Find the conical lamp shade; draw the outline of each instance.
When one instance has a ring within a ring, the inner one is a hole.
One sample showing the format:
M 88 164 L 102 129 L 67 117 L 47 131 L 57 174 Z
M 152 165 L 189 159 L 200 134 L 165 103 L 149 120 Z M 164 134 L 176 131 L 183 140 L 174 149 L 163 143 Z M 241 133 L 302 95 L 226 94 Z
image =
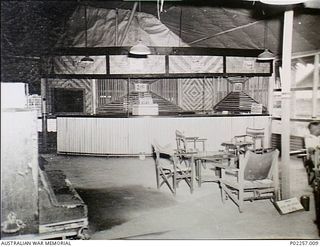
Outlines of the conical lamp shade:
M 269 49 L 265 49 L 264 52 L 263 51 L 260 55 L 259 53 L 257 60 L 263 61 L 274 60 L 275 58 L 274 54 L 269 51 L 267 50 Z
M 261 0 L 259 1 L 266 4 L 275 5 L 289 5 L 303 3 L 309 0 Z
M 130 54 L 137 55 L 150 55 L 151 53 L 151 52 L 150 48 L 144 45 L 140 42 L 138 44 L 132 47 L 131 46 L 130 53 Z
M 94 59 L 88 56 L 83 57 L 80 61 L 82 63 L 89 64 L 94 63 Z

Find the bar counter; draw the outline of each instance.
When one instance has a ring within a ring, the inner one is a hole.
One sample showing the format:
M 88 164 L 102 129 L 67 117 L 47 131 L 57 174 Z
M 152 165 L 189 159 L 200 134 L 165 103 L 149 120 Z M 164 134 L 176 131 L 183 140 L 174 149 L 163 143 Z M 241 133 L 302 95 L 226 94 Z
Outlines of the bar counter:
M 84 116 L 79 115 L 57 116 L 57 152 L 68 154 L 103 155 L 138 155 L 142 154 L 149 155 L 153 152 L 151 145 L 154 140 L 163 145 L 169 144 L 174 148 L 176 147 L 175 136 L 175 130 L 183 131 L 186 135 L 207 138 L 206 147 L 207 150 L 222 150 L 221 142 L 230 141 L 233 136 L 238 135 L 245 134 L 247 127 L 256 128 L 265 128 L 265 147 L 269 146 L 271 134 L 271 118 L 268 114 L 260 115 L 223 115 L 194 115 L 172 116 L 136 116 L 132 117 L 110 116 Z

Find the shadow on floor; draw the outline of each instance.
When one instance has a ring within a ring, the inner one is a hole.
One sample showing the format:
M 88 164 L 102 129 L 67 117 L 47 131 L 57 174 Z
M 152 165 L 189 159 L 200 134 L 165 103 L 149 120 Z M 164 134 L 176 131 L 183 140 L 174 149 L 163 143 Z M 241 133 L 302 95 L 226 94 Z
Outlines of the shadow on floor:
M 100 231 L 109 229 L 114 226 L 122 224 L 139 214 L 139 212 L 144 212 L 151 209 L 167 207 L 176 203 L 173 196 L 165 194 L 151 188 L 147 188 L 142 186 L 129 186 L 127 187 L 117 187 L 101 189 L 86 189 L 78 188 L 76 189 L 80 196 L 88 207 L 88 215 L 90 224 L 89 227 L 92 232 Z

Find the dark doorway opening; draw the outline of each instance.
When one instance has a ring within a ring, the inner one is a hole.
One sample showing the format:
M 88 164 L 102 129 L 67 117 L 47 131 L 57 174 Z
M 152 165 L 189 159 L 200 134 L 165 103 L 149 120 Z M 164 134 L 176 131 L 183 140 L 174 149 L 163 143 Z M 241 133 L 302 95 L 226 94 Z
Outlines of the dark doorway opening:
M 54 88 L 53 91 L 53 112 L 56 113 L 83 113 L 84 111 L 84 90 L 82 89 L 72 89 L 58 88 Z

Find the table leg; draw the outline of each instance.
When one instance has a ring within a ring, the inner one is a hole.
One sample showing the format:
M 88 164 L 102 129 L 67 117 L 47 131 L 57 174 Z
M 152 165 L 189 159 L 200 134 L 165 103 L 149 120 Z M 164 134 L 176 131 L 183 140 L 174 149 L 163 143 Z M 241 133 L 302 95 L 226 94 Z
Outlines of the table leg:
M 191 189 L 190 187 L 191 191 L 192 194 L 194 189 L 194 184 L 195 176 L 194 178 L 195 168 L 195 163 L 194 163 L 195 161 L 193 155 L 191 158 L 191 177 L 190 181 L 191 179 L 190 183 L 191 187 L 190 185 Z
M 201 171 L 202 161 L 200 160 L 198 160 L 198 165 L 197 163 L 198 169 L 198 186 L 201 187 Z

